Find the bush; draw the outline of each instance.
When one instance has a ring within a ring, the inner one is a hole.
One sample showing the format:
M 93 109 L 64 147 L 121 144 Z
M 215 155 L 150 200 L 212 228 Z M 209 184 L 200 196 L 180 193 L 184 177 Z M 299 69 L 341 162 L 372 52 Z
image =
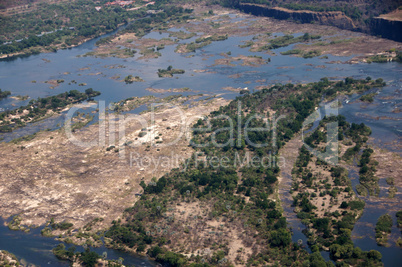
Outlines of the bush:
M 351 209 L 352 210 L 363 210 L 365 206 L 365 203 L 362 201 L 351 201 L 350 203 L 349 201 L 349 206 Z

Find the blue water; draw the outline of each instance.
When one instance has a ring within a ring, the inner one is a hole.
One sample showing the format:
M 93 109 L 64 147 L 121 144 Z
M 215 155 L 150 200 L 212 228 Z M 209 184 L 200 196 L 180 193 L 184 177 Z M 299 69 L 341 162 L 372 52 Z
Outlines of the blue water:
M 12 231 L 7 228 L 9 227 L 4 226 L 4 220 L 0 219 L 0 250 L 6 250 L 14 254 L 21 261 L 38 266 L 69 266 L 69 262 L 60 260 L 55 257 L 52 252 L 52 249 L 62 242 L 60 242 L 51 238 L 41 236 L 40 232 L 41 228 L 33 229 L 28 233 L 17 231 Z M 123 262 L 126 266 L 142 266 L 147 267 L 156 266 L 156 263 L 143 256 L 126 253 L 119 251 L 110 249 L 103 247 L 91 248 L 91 250 L 96 252 L 101 255 L 103 252 L 107 252 L 108 259 L 113 260 L 118 260 L 120 257 L 124 259 Z M 77 246 L 76 252 L 83 252 L 84 248 Z M 66 245 L 67 248 L 73 245 Z
M 157 59 L 139 60 L 139 53 L 129 59 L 82 57 L 87 53 L 93 51 L 95 43 L 99 38 L 92 40 L 72 49 L 60 50 L 55 53 L 35 55 L 10 61 L 0 61 L 0 89 L 12 91 L 12 96 L 27 95 L 32 99 L 54 95 L 73 89 L 83 91 L 90 87 L 102 93 L 95 100 L 103 100 L 107 104 L 134 96 L 141 96 L 153 94 L 145 90 L 148 87 L 164 89 L 188 87 L 207 95 L 219 94 L 226 99 L 232 99 L 239 94 L 223 90 L 222 87 L 247 87 L 253 90 L 256 86 L 280 83 L 305 83 L 318 81 L 321 77 L 329 77 L 333 79 L 340 79 L 345 77 L 364 78 L 370 76 L 374 79 L 381 77 L 389 84 L 376 96 L 373 104 L 365 105 L 352 102 L 360 96 L 351 96 L 349 104 L 345 104 L 339 112 L 352 122 L 363 122 L 372 128 L 376 144 L 401 153 L 398 149 L 389 144 L 393 141 L 401 141 L 401 114 L 391 112 L 396 107 L 401 107 L 401 89 L 402 65 L 397 63 L 377 64 L 341 64 L 332 62 L 348 60 L 352 57 L 339 57 L 328 55 L 328 59 L 313 58 L 309 59 L 280 55 L 280 51 L 286 51 L 292 47 L 281 48 L 273 51 L 276 55 L 269 55 L 263 52 L 251 52 L 238 46 L 242 42 L 250 40 L 253 36 L 233 36 L 224 41 L 215 42 L 191 54 L 179 54 L 174 52 L 175 44 L 159 51 L 163 55 Z M 0 230 L 0 248 L 11 252 L 31 263 L 38 265 L 64 266 L 65 263 L 58 261 L 51 254 L 50 250 L 59 243 L 50 238 L 41 237 L 35 229 L 29 234 L 11 231 L 1 225 Z M 359 228 L 365 234 L 364 239 L 354 239 L 355 244 L 365 250 L 374 249 L 381 251 L 386 266 L 395 266 L 401 259 L 394 245 L 389 248 L 379 248 L 373 241 L 373 227 L 364 228 L 365 223 L 371 223 L 377 220 L 382 210 L 374 203 L 367 207 L 355 228 L 354 233 L 359 234 Z M 215 60 L 224 57 L 221 53 L 230 52 L 232 57 L 254 55 L 272 59 L 270 63 L 258 67 L 242 66 L 240 62 L 233 62 L 237 66 L 214 66 Z M 54 129 L 65 120 L 61 115 L 18 130 L 13 133 L 0 135 L 8 141 L 21 135 L 31 134 L 39 130 Z M 169 67 L 185 69 L 187 73 L 171 78 L 158 78 L 157 69 Z M 23 101 L 7 98 L 0 101 L 0 109 L 13 109 L 26 104 L 29 100 Z M 302 239 L 304 244 L 306 239 L 300 231 L 305 227 L 297 220 L 292 223 L 294 233 L 293 240 Z M 120 81 L 129 74 L 143 78 L 145 82 L 126 84 Z M 66 81 L 53 89 L 43 81 L 62 78 Z M 169 35 L 152 32 L 145 37 L 159 39 Z M 364 115 L 373 117 L 382 115 L 394 118 L 377 120 Z M 121 255 L 108 249 L 108 257 Z M 187 40 L 181 40 L 180 43 L 187 43 L 195 40 L 197 36 Z M 194 92 L 171 93 L 172 94 L 190 95 Z M 379 99 L 385 96 L 393 96 L 391 100 Z M 230 18 L 235 21 L 241 19 L 231 14 Z M 143 258 L 139 258 L 135 264 L 142 264 Z M 153 95 L 166 97 L 167 93 Z M 78 86 L 79 83 L 87 83 L 87 86 Z M 73 79 L 78 83 L 68 85 Z M 111 78 L 117 75 L 121 77 L 116 80 Z M 134 112 L 139 112 L 146 107 L 142 107 Z M 196 70 L 207 70 L 202 74 Z M 173 32 L 185 29 L 172 29 Z M 124 67 L 109 68 L 120 65 Z M 137 259 L 134 255 L 133 262 Z

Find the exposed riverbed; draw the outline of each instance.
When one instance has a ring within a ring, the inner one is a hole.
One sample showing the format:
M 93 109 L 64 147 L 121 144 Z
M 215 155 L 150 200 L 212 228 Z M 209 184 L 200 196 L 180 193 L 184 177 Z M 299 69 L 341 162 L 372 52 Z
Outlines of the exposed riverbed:
M 103 93 L 94 100 L 103 100 L 107 104 L 134 96 L 143 96 L 152 94 L 158 96 L 204 94 L 205 98 L 218 94 L 227 99 L 233 99 L 239 93 L 224 88 L 247 88 L 251 91 L 278 83 L 306 83 L 316 81 L 323 77 L 338 79 L 346 77 L 363 78 L 370 76 L 374 79 L 381 77 L 389 84 L 374 97 L 374 103 L 364 104 L 357 99 L 361 96 L 355 95 L 345 100 L 339 112 L 351 122 L 363 122 L 372 128 L 373 144 L 390 150 L 401 155 L 400 143 L 402 134 L 400 110 L 402 105 L 401 89 L 402 65 L 397 63 L 375 64 L 341 64 L 353 57 L 339 57 L 328 55 L 327 59 L 318 57 L 307 59 L 291 56 L 283 56 L 280 52 L 291 50 L 292 46 L 273 50 L 275 56 L 262 52 L 253 52 L 238 46 L 254 36 L 249 36 L 231 36 L 226 40 L 213 43 L 191 54 L 180 54 L 175 52 L 175 45 L 168 45 L 160 51 L 161 57 L 154 59 L 138 59 L 140 55 L 124 59 L 109 57 L 105 58 L 81 57 L 85 54 L 94 50 L 95 39 L 74 48 L 53 53 L 36 55 L 11 61 L 0 61 L 0 89 L 11 91 L 13 96 L 20 95 L 27 95 L 31 98 L 22 102 L 13 98 L 0 100 L 0 109 L 13 109 L 26 104 L 33 98 L 49 96 L 75 89 L 82 91 L 88 88 L 92 88 Z M 49 251 L 59 243 L 49 238 L 41 237 L 39 232 L 34 230 L 29 234 L 11 231 L 2 225 L 0 229 L 0 249 L 8 250 L 27 262 L 42 266 L 65 266 L 66 264 L 57 260 Z M 399 192 L 391 204 L 369 199 L 364 213 L 357 223 L 353 233 L 355 244 L 364 250 L 377 249 L 383 254 L 383 261 L 386 266 L 393 266 L 402 260 L 400 249 L 396 247 L 394 241 L 390 242 L 391 246 L 387 248 L 377 246 L 374 237 L 374 226 L 379 216 L 387 212 L 392 204 L 391 216 L 395 214 L 395 209 L 400 209 L 401 195 Z M 0 135 L 5 141 L 48 128 L 54 129 L 63 122 L 64 117 L 55 117 L 14 132 Z M 249 56 L 259 56 L 268 63 L 256 66 L 244 64 L 240 61 L 225 65 L 216 65 L 217 60 L 224 60 L 229 51 L 232 58 L 243 58 Z M 152 266 L 154 264 L 145 259 L 107 250 L 109 258 L 125 257 L 125 264 Z M 186 73 L 170 78 L 159 78 L 157 74 L 158 69 L 166 69 L 170 64 L 175 68 L 184 69 Z M 294 234 L 293 240 L 304 239 L 301 231 L 303 227 L 293 215 L 292 222 Z M 140 76 L 145 81 L 128 84 L 122 81 L 127 75 Z M 158 39 L 167 35 L 153 32 L 144 37 Z M 56 87 L 44 81 L 65 80 Z M 229 18 L 235 22 L 244 19 L 232 14 Z M 178 92 L 169 88 L 188 88 L 191 90 Z M 400 234 L 400 230 L 393 227 L 392 236 Z M 194 41 L 197 36 L 180 42 L 187 43 Z M 150 92 L 148 88 L 162 89 Z M 102 253 L 103 247 L 96 251 Z M 283 33 L 272 33 L 279 36 Z M 353 181 L 355 187 L 356 178 Z

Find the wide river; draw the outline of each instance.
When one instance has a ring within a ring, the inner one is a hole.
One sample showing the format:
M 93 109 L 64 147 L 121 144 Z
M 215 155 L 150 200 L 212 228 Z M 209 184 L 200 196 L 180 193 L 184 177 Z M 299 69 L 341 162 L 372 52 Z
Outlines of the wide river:
M 355 95 L 338 111 L 352 122 L 364 122 L 373 129 L 372 135 L 375 144 L 400 154 L 402 152 L 391 145 L 392 142 L 401 140 L 402 131 L 400 114 L 391 112 L 397 107 L 401 108 L 402 78 L 402 64 L 395 63 L 377 64 L 351 64 L 333 63 L 347 61 L 351 57 L 337 57 L 328 55 L 328 59 L 320 58 L 305 59 L 291 56 L 283 56 L 278 52 L 290 50 L 292 46 L 274 50 L 275 56 L 260 52 L 249 52 L 247 48 L 240 48 L 241 41 L 251 40 L 252 36 L 245 37 L 229 37 L 226 41 L 214 42 L 191 55 L 174 53 L 175 45 L 160 50 L 162 56 L 156 59 L 139 60 L 139 55 L 126 59 L 112 58 L 78 57 L 94 50 L 96 38 L 77 47 L 52 53 L 42 54 L 0 62 L 0 89 L 12 91 L 12 96 L 21 95 L 28 95 L 30 99 L 54 95 L 74 89 L 82 91 L 90 87 L 102 93 L 96 100 L 103 100 L 107 103 L 114 102 L 130 97 L 147 95 L 166 96 L 173 94 L 189 95 L 202 93 L 208 95 L 221 94 L 223 98 L 232 99 L 239 93 L 224 90 L 223 87 L 243 88 L 247 87 L 251 90 L 257 86 L 279 83 L 305 83 L 318 81 L 321 77 L 329 77 L 333 79 L 341 79 L 346 77 L 363 78 L 370 76 L 374 79 L 382 77 L 389 84 L 376 95 L 374 103 L 367 105 L 353 101 L 360 97 Z M 69 264 L 58 260 L 51 254 L 51 249 L 60 242 L 40 236 L 40 229 L 27 233 L 9 231 L 0 220 L 0 248 L 13 253 L 26 262 L 40 266 L 65 266 Z M 365 199 L 367 204 L 364 212 L 353 232 L 355 244 L 365 250 L 376 249 L 382 253 L 385 266 L 398 266 L 402 259 L 401 250 L 391 241 L 391 247 L 377 247 L 374 238 L 374 226 L 379 216 L 387 212 L 378 206 L 378 202 Z M 237 65 L 233 66 L 214 66 L 215 60 L 223 57 L 222 53 L 230 52 L 231 56 L 248 55 L 260 56 L 265 59 L 272 58 L 270 63 L 257 67 Z M 63 120 L 63 116 L 55 119 L 50 119 L 15 131 L 11 134 L 0 135 L 6 141 L 47 128 L 54 128 Z M 100 247 L 97 252 L 107 251 L 109 258 L 116 259 L 123 256 L 125 265 L 152 266 L 156 264 L 144 258 L 106 249 Z M 185 74 L 172 78 L 158 78 L 157 69 L 169 67 L 185 69 Z M 163 89 L 188 87 L 195 92 L 155 94 L 144 89 L 149 87 Z M 22 101 L 11 98 L 0 100 L 0 110 L 13 109 L 25 104 L 30 100 Z M 129 84 L 120 81 L 129 74 L 140 77 L 146 81 Z M 53 89 L 50 84 L 43 81 L 62 79 L 66 81 Z M 152 32 L 143 38 L 163 38 L 169 36 L 156 32 Z M 300 231 L 303 227 L 294 227 L 294 239 L 298 239 L 303 235 Z M 400 230 L 393 226 L 392 237 L 400 236 Z M 356 176 L 351 175 L 354 187 L 358 181 Z M 385 116 L 389 119 L 376 120 L 375 116 Z M 231 15 L 232 20 L 241 19 Z M 395 211 L 392 214 L 395 225 Z M 194 38 L 182 42 L 192 42 Z M 77 85 L 86 82 L 85 86 Z M 119 79 L 112 78 L 120 75 Z M 381 179 L 380 184 L 385 184 Z M 400 193 L 402 188 L 397 188 Z M 386 191 L 379 194 L 385 195 Z

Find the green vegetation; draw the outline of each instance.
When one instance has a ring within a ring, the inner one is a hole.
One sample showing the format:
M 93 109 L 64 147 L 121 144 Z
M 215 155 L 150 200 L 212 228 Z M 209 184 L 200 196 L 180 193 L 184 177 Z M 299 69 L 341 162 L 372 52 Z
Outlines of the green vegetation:
M 228 35 L 214 35 L 209 37 L 203 38 L 197 38 L 195 41 L 195 43 L 200 43 L 212 41 L 223 41 L 228 39 Z
M 20 227 L 21 219 L 19 216 L 14 216 L 12 220 L 7 224 L 9 225 L 7 225 L 10 230 L 20 230 L 21 226 Z
M 0 266 L 8 267 L 17 266 L 15 267 L 21 266 L 19 261 L 17 257 L 13 254 L 9 252 L 4 250 L 0 250 Z
M 15 98 L 21 101 L 24 101 L 28 99 L 30 97 L 27 95 L 23 95 L 25 96 L 20 95 L 16 95 L 18 96 L 15 96 Z
M 82 114 L 78 113 L 76 117 L 73 118 L 73 121 L 75 121 L 71 126 L 72 132 L 76 132 L 75 131 L 80 129 L 84 127 L 89 124 L 89 123 L 93 121 L 94 117 L 94 115 L 87 114 L 83 113 Z M 75 120 L 79 120 L 77 121 Z
M 102 258 L 101 257 L 100 255 L 95 252 L 88 249 L 87 249 L 83 252 L 76 252 L 75 253 L 76 249 L 74 246 L 67 249 L 63 243 L 61 243 L 56 247 L 52 250 L 54 255 L 59 259 L 63 260 L 67 260 L 71 262 L 77 262 L 82 263 L 83 266 L 93 267 L 97 266 L 98 259 Z M 113 265 L 113 262 L 109 262 L 107 266 L 121 266 L 120 264 L 118 265 Z
M 372 103 L 374 100 L 374 95 L 375 97 L 376 93 L 370 93 L 365 95 L 364 95 L 360 97 L 360 100 L 364 102 L 367 102 Z
M 124 80 L 126 84 L 130 84 L 134 82 L 143 82 L 144 80 L 138 76 L 129 75 L 125 77 Z
M 32 99 L 28 105 L 21 107 L 17 109 L 5 111 L 0 113 L 0 132 L 10 132 L 17 127 L 21 127 L 26 125 L 26 123 L 33 122 L 40 120 L 48 116 L 48 111 L 56 112 L 60 111 L 67 106 L 71 104 L 79 103 L 86 100 L 90 100 L 94 97 L 100 95 L 101 92 L 95 91 L 91 88 L 85 90 L 85 93 L 82 93 L 76 90 L 72 90 L 68 92 L 62 93 L 58 95 L 44 98 Z
M 391 185 L 395 185 L 394 180 L 394 178 L 392 177 L 388 177 L 387 176 L 386 181 L 387 184 L 393 186 Z
M 316 57 L 321 55 L 321 51 L 317 50 L 311 50 L 313 51 L 309 51 L 302 54 L 302 57 L 305 58 L 311 58 Z
M 391 58 L 390 56 L 384 55 L 377 55 L 370 57 L 367 59 L 367 63 L 373 63 L 371 62 L 378 63 L 383 63 L 390 62 Z
M 191 9 L 185 9 L 179 6 L 169 6 L 163 5 L 167 2 L 163 1 L 157 1 L 155 8 L 159 8 L 163 10 L 163 11 L 141 19 L 132 22 L 125 28 L 123 32 L 135 33 L 137 37 L 141 37 L 152 31 L 154 28 L 161 29 L 165 29 L 167 26 L 167 19 L 171 23 L 176 22 L 180 23 L 186 21 L 190 18 L 189 14 L 191 14 L 193 10 Z M 140 13 L 144 15 L 146 14 Z
M 174 74 L 184 74 L 185 72 L 184 70 L 180 69 L 175 69 L 171 66 L 167 66 L 169 67 L 166 69 L 158 69 L 158 76 L 161 77 L 173 77 Z
M 263 51 L 275 49 L 282 47 L 285 47 L 290 45 L 293 44 L 301 42 L 308 42 L 308 41 L 321 38 L 321 36 L 317 35 L 310 35 L 309 33 L 305 33 L 304 35 L 297 37 L 292 36 L 294 35 L 286 35 L 274 38 L 274 39 L 269 40 L 269 44 L 264 45 L 260 47 L 259 47 L 257 51 Z M 314 52 L 315 55 L 318 52 Z
M 138 36 L 142 36 L 151 31 L 154 27 L 164 25 L 168 18 L 179 22 L 187 20 L 192 10 L 174 6 L 165 6 L 165 1 L 157 1 L 153 8 L 160 9 L 164 11 L 148 16 L 143 9 L 132 11 L 126 10 L 118 6 L 108 7 L 102 5 L 108 1 L 102 1 L 101 5 L 103 6 L 99 12 L 94 8 L 100 4 L 89 0 L 79 0 L 66 3 L 50 4 L 43 3 L 37 5 L 37 9 L 31 12 L 7 17 L 0 17 L 0 22 L 2 26 L 0 30 L 0 54 L 10 54 L 23 51 L 22 52 L 26 54 L 32 54 L 42 52 L 36 47 L 42 47 L 49 51 L 56 51 L 59 47 L 64 48 L 74 46 L 79 44 L 86 40 L 114 30 L 119 26 L 131 22 L 124 31 L 127 32 L 134 32 Z M 112 39 L 109 37 L 98 40 L 97 45 L 108 42 Z M 135 52 L 131 50 L 126 52 L 128 56 L 133 56 Z M 11 41 L 11 44 L 2 44 Z
M 392 55 L 390 54 L 381 55 L 377 55 L 370 57 L 367 59 L 367 63 L 373 63 L 371 62 L 378 63 L 386 63 L 391 61 L 402 62 L 402 51 L 392 51 L 396 53 L 396 57 L 392 57 Z
M 184 45 L 187 52 L 195 52 L 196 50 L 206 46 L 210 44 L 214 41 L 222 41 L 227 39 L 228 37 L 228 35 L 216 35 L 216 34 L 214 35 L 209 37 L 203 38 L 198 38 L 193 42 Z
M 381 216 L 380 216 L 376 224 L 375 230 L 376 234 L 375 235 L 377 244 L 383 246 L 388 246 L 387 241 L 388 241 L 388 237 L 391 232 L 392 224 L 393 226 L 392 218 L 389 214 L 385 214 Z
M 66 3 L 50 4 L 44 3 L 38 4 L 36 9 L 31 12 L 0 18 L 0 23 L 4 26 L 0 28 L 1 44 L 8 41 L 13 41 L 12 44 L 0 45 L 0 53 L 7 54 L 18 52 L 34 47 L 46 47 L 50 50 L 52 46 L 61 45 L 65 47 L 76 45 L 88 38 L 92 38 L 115 29 L 120 25 L 126 23 L 131 19 L 141 16 L 141 12 L 127 11 L 119 7 L 108 8 L 104 7 L 99 12 L 95 10 L 96 3 L 89 0 L 80 0 Z
M 299 55 L 303 57 L 304 58 L 311 58 L 316 57 L 321 55 L 321 51 L 317 50 L 313 50 L 311 51 L 305 52 L 299 49 L 291 49 L 293 50 L 284 51 L 286 52 L 281 52 L 282 55 Z
M 282 55 L 298 55 L 303 53 L 303 51 L 299 49 L 291 49 L 293 50 L 284 51 L 286 52 L 281 52 Z
M 398 190 L 396 189 L 398 188 L 394 186 L 390 186 L 388 190 L 389 194 L 388 197 L 390 198 L 394 198 Z
M 179 32 L 169 32 L 169 37 L 174 37 L 181 40 L 189 39 L 197 35 L 196 33 L 187 33 L 183 31 L 180 30 Z
M 348 177 L 347 170 L 343 167 L 337 166 L 333 167 L 318 158 L 309 152 L 304 145 L 301 149 L 293 172 L 296 178 L 292 187 L 292 191 L 298 192 L 294 197 L 294 207 L 296 205 L 297 215 L 308 227 L 305 231 L 310 246 L 313 252 L 320 249 L 329 250 L 331 259 L 341 261 L 349 265 L 356 266 L 362 260 L 371 266 L 376 266 L 380 264 L 381 254 L 376 251 L 364 252 L 353 245 L 351 235 L 354 225 L 364 209 L 365 203 L 356 197 L 351 187 L 351 182 Z M 316 130 L 305 139 L 305 143 L 314 148 L 322 150 L 327 141 L 326 126 L 327 123 L 338 122 L 338 140 L 343 140 L 350 139 L 356 141 L 365 139 L 368 131 L 367 126 L 348 123 L 343 116 L 339 115 L 340 116 L 324 117 L 321 121 Z M 339 207 L 337 210 L 332 207 Z M 376 256 L 372 258 L 372 253 Z M 339 199 L 344 200 L 340 203 Z
M 379 164 L 378 163 L 377 161 L 371 159 L 370 155 L 374 152 L 371 148 L 367 148 L 363 150 L 359 164 L 360 168 L 359 173 L 359 180 L 360 184 L 367 188 L 369 192 L 370 195 L 374 195 L 378 196 L 380 190 L 379 189 L 378 181 L 379 179 L 375 175 L 376 168 L 374 167 Z
M 239 45 L 240 48 L 245 48 L 250 47 L 255 43 L 252 41 L 248 41 L 243 45 Z
M 402 228 L 402 209 L 400 212 L 399 210 L 396 214 L 397 222 L 397 226 L 398 228 Z
M 7 96 L 11 95 L 11 92 L 9 91 L 2 91 L 0 88 L 0 100 L 7 97 Z
M 202 238 L 204 246 L 210 248 L 212 256 L 204 259 L 204 263 L 214 265 L 225 258 L 228 251 L 222 240 L 220 243 L 221 249 L 214 245 L 215 236 L 225 235 L 225 227 L 204 233 L 209 237 L 202 236 L 202 231 L 193 231 L 198 223 L 202 224 L 207 220 L 228 220 L 248 237 L 241 242 L 250 242 L 250 237 L 261 246 L 261 253 L 253 253 L 246 263 L 260 265 L 275 262 L 283 266 L 291 262 L 325 262 L 320 255 L 316 253 L 309 256 L 298 245 L 291 242 L 290 233 L 280 207 L 273 200 L 279 168 L 276 164 L 264 167 L 238 162 L 237 154 L 242 160 L 249 153 L 252 158 L 270 154 L 274 158 L 279 149 L 299 131 L 305 118 L 310 115 L 324 96 L 356 90 L 362 85 L 375 86 L 375 81 L 349 79 L 339 82 L 332 82 L 324 78 L 320 82 L 303 85 L 278 85 L 250 94 L 244 94 L 229 104 L 212 113 L 206 118 L 198 120 L 193 127 L 193 138 L 189 144 L 207 161 L 200 161 L 195 158 L 188 159 L 185 170 L 175 169 L 158 180 L 154 179 L 150 184 L 140 183 L 144 190 L 140 200 L 132 207 L 126 210 L 121 221 L 114 221 L 112 226 L 104 235 L 112 240 L 111 247 L 123 249 L 128 248 L 146 252 L 158 261 L 167 265 L 180 266 L 192 264 L 202 264 L 201 257 L 195 256 L 189 258 L 182 255 L 185 250 L 189 255 L 199 249 L 198 244 L 183 246 L 183 236 L 191 234 L 193 239 Z M 363 209 L 364 203 L 352 199 L 344 204 L 344 213 L 339 221 L 312 219 L 314 226 L 331 235 L 323 242 L 336 241 L 336 246 L 347 243 L 353 249 L 350 238 L 350 232 L 356 219 L 355 215 Z M 277 141 L 273 144 L 271 130 L 246 132 L 244 123 L 251 118 L 251 127 L 266 127 L 267 107 L 272 108 L 276 113 L 286 115 L 286 119 L 279 120 L 277 124 Z M 179 219 L 180 213 L 175 212 L 178 206 L 189 205 L 206 206 L 212 209 L 193 219 L 195 224 Z M 345 192 L 349 192 L 344 169 L 332 168 L 331 172 L 336 185 L 327 193 L 335 197 L 343 187 Z M 354 261 L 363 260 L 374 263 L 378 260 L 370 258 L 371 252 L 360 252 Z M 225 167 L 217 165 L 213 158 L 225 158 Z M 314 207 L 302 201 L 305 215 Z M 351 125 L 345 123 L 345 132 L 355 135 Z M 221 130 L 229 126 L 228 117 L 233 123 L 233 136 L 229 130 Z M 342 251 L 337 247 L 333 247 L 334 255 L 338 255 Z M 255 114 L 262 117 L 252 119 Z M 255 230 L 259 235 L 251 235 Z M 242 102 L 239 110 L 238 101 Z M 349 263 L 354 260 L 347 258 Z M 261 148 L 254 145 L 261 144 Z M 215 141 L 219 146 L 213 145 Z

